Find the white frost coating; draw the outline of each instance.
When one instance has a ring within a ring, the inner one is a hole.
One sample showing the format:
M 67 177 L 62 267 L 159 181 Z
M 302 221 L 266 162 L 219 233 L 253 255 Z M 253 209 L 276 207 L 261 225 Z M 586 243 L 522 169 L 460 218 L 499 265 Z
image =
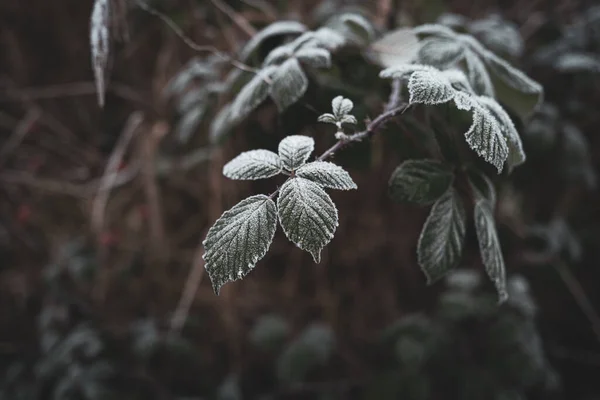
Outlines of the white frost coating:
M 329 68 L 331 65 L 331 55 L 329 51 L 325 49 L 316 47 L 306 47 L 298 50 L 295 55 L 301 62 L 312 67 L 317 68 Z
M 240 154 L 224 166 L 223 170 L 223 174 L 230 179 L 243 180 L 254 180 L 272 177 L 279 174 L 282 169 L 282 164 L 279 156 L 271 151 L 261 149 L 244 152 Z
M 272 77 L 272 84 L 270 87 L 270 94 L 276 104 L 279 111 L 283 111 L 302 97 L 308 88 L 308 80 L 299 63 L 296 58 L 291 58 L 282 63 Z
M 271 37 L 284 35 L 301 34 L 307 30 L 307 26 L 295 21 L 278 21 L 271 24 L 257 33 L 249 40 L 240 53 L 240 60 L 246 61 L 265 40 Z
M 337 123 L 337 118 L 332 114 L 328 113 L 324 113 L 318 117 L 318 121 L 321 122 L 335 124 Z
M 478 155 L 496 167 L 499 173 L 502 171 L 504 163 L 508 156 L 508 148 L 505 137 L 502 133 L 500 125 L 494 116 L 485 108 L 479 105 L 473 109 L 473 123 L 470 128 L 465 134 L 466 141 L 472 149 L 476 151 Z
M 323 27 L 313 32 L 313 38 L 317 41 L 319 46 L 327 49 L 331 51 L 334 51 L 346 44 L 346 39 L 339 33 L 330 28 L 326 27 Z
M 486 67 L 478 55 L 472 51 L 469 50 L 465 52 L 465 59 L 467 67 L 467 73 L 471 84 L 477 94 L 493 97 L 495 92 L 489 73 Z
M 432 36 L 444 37 L 449 38 L 454 38 L 458 35 L 451 29 L 443 25 L 437 24 L 424 24 L 413 28 L 413 32 L 418 35 L 423 37 Z
M 456 106 L 459 110 L 463 110 L 468 111 L 472 109 L 474 105 L 473 96 L 464 92 L 463 92 L 457 91 L 459 92 L 456 92 L 453 99 Z
M 315 262 L 319 264 L 321 249 L 330 242 L 338 225 L 338 212 L 329 195 L 317 184 L 307 179 L 297 177 L 287 181 L 281 188 L 277 203 L 280 223 L 288 239 L 302 249 L 311 253 Z
M 341 123 L 350 124 L 357 124 L 357 118 L 352 115 L 344 115 L 341 119 L 340 121 Z
M 380 72 L 379 77 L 386 79 L 398 79 L 402 78 L 406 75 L 410 74 L 416 71 L 439 71 L 435 68 L 427 65 L 417 64 L 399 64 L 385 69 Z
M 205 251 L 203 258 L 205 262 L 205 268 L 212 282 L 214 291 L 218 294 L 221 288 L 225 283 L 241 279 L 253 269 L 257 261 L 264 257 L 273 239 L 277 224 L 277 209 L 275 203 L 265 195 L 256 195 L 243 200 L 222 215 L 209 230 L 203 244 Z
M 504 302 L 508 297 L 506 286 L 506 281 L 505 266 L 501 249 L 497 234 L 495 223 L 491 206 L 486 200 L 480 200 L 476 202 L 474 210 L 474 221 L 482 260 L 488 275 L 496 287 L 498 294 L 500 303 Z
M 486 107 L 498 121 L 501 128 L 502 133 L 506 139 L 508 145 L 509 153 L 507 160 L 509 170 L 525 162 L 526 158 L 521 139 L 515 126 L 510 117 L 498 102 L 492 98 L 483 96 L 479 96 L 478 99 L 479 103 Z
M 444 194 L 433 206 L 421 232 L 418 243 L 418 262 L 426 276 L 428 283 L 432 283 L 444 276 L 447 272 L 458 264 L 463 250 L 466 231 L 466 225 L 467 219 L 464 207 L 460 197 L 453 188 L 449 188 Z
M 391 67 L 404 64 L 408 64 L 414 61 L 417 57 L 419 51 L 420 45 L 417 37 L 411 29 L 406 28 L 402 28 L 386 34 L 370 45 L 369 50 L 371 57 L 375 59 L 382 67 Z
M 527 75 L 515 68 L 507 62 L 490 51 L 485 50 L 483 59 L 493 73 L 494 73 L 505 83 L 511 87 L 524 93 L 537 94 L 542 95 L 543 89 L 541 85 L 527 76 Z
M 341 190 L 346 190 L 357 189 L 357 186 L 348 173 L 341 167 L 330 162 L 316 161 L 315 162 L 309 163 L 299 168 L 296 172 L 296 176 L 310 180 L 325 188 L 329 188 Z
M 440 67 L 447 67 L 455 64 L 463 58 L 464 48 L 462 44 L 455 40 L 447 38 L 431 37 L 422 41 L 419 51 L 419 61 L 424 64 L 432 65 Z
M 269 85 L 270 77 L 278 67 L 274 66 L 267 66 L 257 73 L 253 77 L 240 91 L 231 105 L 230 112 L 230 118 L 237 121 L 246 117 L 264 101 L 268 97 L 269 91 Z
M 426 159 L 421 160 L 407 160 L 395 169 L 390 178 L 389 182 L 390 196 L 395 200 L 401 202 L 412 202 L 424 205 L 433 203 L 439 199 L 451 186 L 454 180 L 454 175 L 449 166 L 436 160 Z
M 306 161 L 314 149 L 314 141 L 311 137 L 299 135 L 286 136 L 279 144 L 278 149 L 279 156 L 283 163 L 284 167 L 290 171 L 293 171 L 304 165 Z
M 104 104 L 106 85 L 105 77 L 110 49 L 109 24 L 110 20 L 109 0 L 95 0 L 92 12 L 90 24 L 90 41 L 92 57 L 92 63 L 94 70 L 98 100 L 99 105 L 102 107 Z
M 453 69 L 444 70 L 443 73 L 450 82 L 454 88 L 463 91 L 470 93 L 473 93 L 473 90 L 464 72 L 455 68 L 451 68 Z
M 339 119 L 350 112 L 354 106 L 352 101 L 341 96 L 336 96 L 332 101 L 332 108 L 334 116 Z
M 429 105 L 445 103 L 454 97 L 455 91 L 450 82 L 443 73 L 437 70 L 433 69 L 426 71 L 416 71 L 412 73 L 409 80 L 408 87 L 410 96 L 409 103 L 420 103 Z

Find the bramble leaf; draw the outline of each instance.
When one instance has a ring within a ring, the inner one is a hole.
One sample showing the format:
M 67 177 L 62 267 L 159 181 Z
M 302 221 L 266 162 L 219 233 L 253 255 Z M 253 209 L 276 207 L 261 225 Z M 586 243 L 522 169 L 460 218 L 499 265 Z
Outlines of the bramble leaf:
M 508 156 L 508 147 L 499 123 L 487 109 L 480 105 L 473 108 L 473 122 L 470 128 L 465 134 L 466 141 L 472 149 L 476 151 L 479 156 L 496 167 L 499 173 L 502 171 L 504 163 Z
M 223 174 L 230 179 L 243 180 L 254 180 L 272 177 L 278 174 L 282 171 L 282 164 L 279 156 L 271 151 L 261 149 L 259 150 L 253 150 L 242 153 L 226 164 L 223 169 Z
M 254 54 L 261 44 L 266 40 L 272 37 L 285 35 L 302 34 L 307 30 L 306 26 L 296 21 L 277 21 L 258 32 L 248 41 L 240 53 L 240 60 L 245 61 L 253 54 Z
M 305 64 L 315 68 L 329 68 L 331 65 L 331 55 L 329 51 L 325 49 L 316 47 L 306 47 L 298 50 L 295 54 L 299 61 Z
M 288 239 L 302 249 L 311 253 L 315 262 L 319 264 L 321 249 L 330 242 L 338 225 L 338 215 L 336 207 L 329 196 L 321 186 L 305 178 L 297 177 L 287 181 L 281 188 L 277 203 L 280 223 Z
M 425 71 L 416 71 L 411 74 L 408 85 L 409 93 L 410 94 L 409 103 L 420 103 L 429 105 L 445 103 L 454 97 L 455 90 L 448 79 L 438 70 L 433 69 Z
M 495 92 L 490 76 L 484 64 L 481 60 L 479 56 L 472 51 L 469 50 L 465 52 L 465 60 L 467 68 L 467 73 L 470 83 L 477 94 L 493 97 Z
M 243 278 L 253 269 L 257 261 L 264 257 L 273 239 L 277 224 L 277 208 L 273 200 L 264 195 L 255 195 L 243 200 L 222 215 L 209 230 L 203 244 L 205 251 L 203 258 L 205 262 L 205 268 L 212 282 L 213 288 L 217 295 L 225 283 Z
M 462 254 L 465 239 L 467 218 L 462 200 L 453 188 L 449 188 L 437 201 L 433 206 L 421 232 L 418 243 L 418 262 L 426 276 L 429 285 L 443 277 L 446 273 L 457 265 Z
M 296 176 L 310 180 L 325 188 L 329 188 L 341 190 L 346 190 L 357 189 L 356 185 L 348 173 L 341 167 L 330 162 L 316 161 L 304 165 L 296 171 Z
M 353 107 L 353 103 L 351 100 L 347 99 L 342 96 L 336 96 L 332 101 L 332 108 L 334 116 L 339 119 L 350 112 Z
M 477 170 L 470 169 L 467 171 L 468 175 L 468 180 L 472 190 L 476 199 L 484 198 L 493 208 L 496 204 L 496 191 L 494 186 L 491 180 L 482 172 Z
M 430 37 L 421 42 L 421 47 L 419 50 L 419 61 L 424 64 L 445 68 L 455 64 L 463 57 L 464 49 L 460 42 L 447 38 Z
M 314 149 L 314 141 L 311 137 L 299 135 L 286 136 L 279 144 L 278 149 L 279 156 L 283 163 L 284 167 L 290 171 L 293 171 L 304 165 L 306 161 Z
M 335 124 L 337 123 L 337 118 L 333 115 L 329 113 L 324 113 L 318 117 L 318 121 L 321 122 Z
M 382 66 L 387 68 L 392 67 L 397 65 L 408 64 L 415 60 L 419 52 L 420 44 L 416 36 L 411 29 L 403 28 L 391 32 L 386 34 L 370 45 L 370 56 Z
M 106 73 L 108 66 L 108 61 L 110 50 L 110 38 L 109 34 L 110 20 L 110 0 L 95 0 L 90 21 L 90 41 L 92 57 L 92 65 L 94 70 L 99 107 L 103 107 L 105 99 L 106 85 Z
M 454 178 L 453 172 L 444 164 L 435 160 L 406 160 L 393 172 L 389 181 L 390 195 L 394 200 L 401 202 L 412 202 L 420 204 L 431 204 L 437 200 L 449 189 L 453 182 Z
M 474 214 L 475 226 L 481 254 L 482 260 L 488 275 L 496 287 L 498 294 L 500 303 L 504 302 L 508 296 L 506 285 L 506 277 L 504 261 L 496 230 L 492 207 L 488 201 L 484 199 L 480 199 L 475 203 Z
M 270 94 L 276 104 L 279 111 L 281 112 L 299 100 L 304 94 L 308 87 L 308 80 L 299 63 L 296 58 L 290 58 L 278 67 L 272 77 L 272 84 L 270 87 Z
M 257 73 L 253 77 L 240 91 L 231 105 L 230 114 L 230 118 L 236 120 L 240 120 L 245 118 L 265 100 L 269 94 L 269 84 L 270 76 L 278 68 L 275 66 L 267 66 Z

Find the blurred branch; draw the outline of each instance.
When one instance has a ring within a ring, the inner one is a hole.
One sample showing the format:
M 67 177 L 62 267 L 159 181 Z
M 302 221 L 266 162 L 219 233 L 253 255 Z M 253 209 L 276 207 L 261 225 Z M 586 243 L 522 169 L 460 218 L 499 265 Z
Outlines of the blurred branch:
M 4 162 L 5 158 L 18 147 L 32 127 L 41 116 L 42 114 L 40 110 L 35 108 L 29 110 L 25 116 L 18 124 L 13 133 L 2 148 L 0 150 L 0 165 Z
M 228 16 L 234 23 L 237 26 L 243 31 L 250 37 L 254 36 L 257 32 L 243 16 L 235 11 L 233 8 L 221 0 L 211 0 L 211 3 L 222 12 Z

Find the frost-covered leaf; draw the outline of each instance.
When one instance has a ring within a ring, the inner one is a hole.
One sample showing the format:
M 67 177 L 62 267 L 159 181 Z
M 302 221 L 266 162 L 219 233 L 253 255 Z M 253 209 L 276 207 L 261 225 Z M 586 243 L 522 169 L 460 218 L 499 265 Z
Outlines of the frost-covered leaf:
M 499 173 L 502 171 L 504 163 L 508 156 L 508 147 L 499 123 L 489 111 L 481 106 L 473 108 L 473 122 L 470 128 L 465 134 L 466 141 L 472 149 L 476 151 L 479 156 L 496 167 Z
M 221 109 L 213 119 L 209 131 L 209 139 L 212 144 L 219 144 L 223 142 L 228 136 L 231 132 L 236 122 L 230 117 L 231 103 L 229 103 L 224 106 Z
M 297 177 L 287 181 L 281 188 L 277 203 L 280 223 L 288 239 L 302 249 L 311 253 L 315 262 L 319 264 L 321 249 L 330 242 L 338 225 L 338 215 L 336 207 L 327 193 L 317 184 L 307 179 Z
M 299 135 L 286 136 L 279 144 L 278 149 L 279 156 L 283 163 L 284 167 L 290 171 L 296 170 L 304 164 L 314 149 L 314 141 L 311 137 Z
M 496 98 L 504 104 L 508 105 L 522 117 L 526 117 L 540 104 L 543 99 L 543 89 L 541 85 L 505 61 L 489 51 L 485 51 L 485 56 L 483 60 L 488 66 L 490 74 L 496 93 Z
M 333 332 L 329 327 L 318 324 L 313 324 L 305 329 L 300 336 L 293 341 L 281 354 L 277 362 L 277 375 L 280 381 L 287 384 L 303 382 L 309 372 L 316 367 L 325 365 L 331 356 L 335 345 L 335 338 Z
M 357 124 L 357 118 L 352 115 L 345 115 L 341 118 L 340 122 L 344 124 Z
M 484 266 L 489 277 L 494 284 L 497 290 L 499 298 L 499 302 L 504 302 L 508 296 L 506 288 L 506 277 L 504 261 L 499 241 L 497 235 L 495 222 L 492 208 L 489 202 L 484 199 L 480 199 L 475 203 L 474 216 L 475 226 L 482 259 Z
M 433 36 L 449 38 L 454 38 L 458 36 L 453 30 L 446 26 L 439 24 L 424 24 L 413 28 L 413 32 L 420 37 L 426 37 Z
M 452 68 L 443 71 L 444 76 L 448 79 L 452 86 L 458 90 L 465 92 L 468 94 L 473 93 L 473 90 L 471 86 L 467 77 L 462 70 L 456 68 Z
M 352 34 L 352 38 L 360 44 L 367 44 L 371 42 L 375 36 L 375 32 L 371 23 L 366 18 L 359 14 L 348 13 L 344 14 L 340 17 L 341 22 L 345 25 Z
M 420 204 L 431 204 L 437 200 L 449 189 L 453 182 L 454 178 L 454 174 L 447 165 L 435 160 L 407 160 L 395 169 L 389 181 L 390 195 L 394 200 L 401 202 L 412 202 Z
M 269 86 L 270 77 L 278 67 L 274 66 L 268 66 L 253 76 L 253 77 L 241 90 L 231 104 L 230 117 L 235 120 L 241 120 L 245 118 L 255 109 L 268 97 L 270 85 Z
M 308 87 L 308 79 L 302 69 L 297 59 L 291 58 L 284 62 L 275 72 L 272 77 L 272 84 L 270 87 L 270 94 L 277 106 L 280 112 L 284 111 L 288 107 L 298 101 L 304 94 Z
M 477 54 L 469 50 L 465 52 L 465 60 L 467 68 L 467 73 L 470 82 L 476 93 L 482 95 L 493 97 L 494 95 L 494 88 L 489 74 L 486 67 Z
M 350 112 L 354 106 L 352 101 L 341 96 L 336 96 L 332 101 L 332 108 L 334 116 L 339 119 Z
M 330 162 L 316 161 L 304 165 L 296 171 L 296 176 L 310 180 L 320 185 L 325 188 L 329 188 L 341 190 L 346 190 L 357 189 L 356 185 L 348 173 L 341 167 Z
M 399 79 L 403 78 L 407 75 L 411 74 L 416 71 L 439 71 L 433 67 L 427 65 L 417 64 L 400 64 L 385 69 L 380 72 L 379 77 L 386 79 Z
M 458 14 L 450 13 L 445 13 L 438 17 L 436 22 L 443 25 L 447 26 L 455 30 L 459 30 L 464 31 L 469 22 L 469 20 L 464 16 Z
M 470 33 L 476 36 L 484 45 L 495 53 L 502 57 L 507 56 L 515 58 L 520 56 L 523 52 L 524 48 L 524 43 L 517 26 L 509 21 L 502 19 L 502 17 L 496 14 L 481 20 L 475 21 L 469 25 L 469 29 Z
M 403 64 L 409 64 L 416 59 L 419 51 L 420 45 L 417 37 L 412 30 L 407 28 L 396 30 L 386 34 L 370 45 L 369 50 L 370 56 L 383 67 L 391 67 Z
M 268 150 L 258 149 L 260 150 L 253 150 L 242 153 L 226 164 L 223 169 L 223 174 L 230 179 L 243 180 L 254 180 L 272 177 L 278 174 L 282 171 L 282 164 L 278 155 Z
M 299 61 L 305 64 L 315 68 L 329 68 L 331 65 L 331 56 L 329 51 L 325 49 L 321 48 L 313 47 L 308 48 L 303 48 L 298 50 L 295 54 Z
M 553 64 L 555 68 L 562 72 L 600 72 L 600 57 L 593 54 L 570 52 L 556 58 Z
M 177 125 L 175 128 L 174 133 L 180 143 L 187 143 L 200 124 L 207 110 L 207 104 L 199 104 L 189 111 L 179 120 Z
M 243 200 L 229 210 L 224 212 L 209 230 L 203 244 L 205 251 L 203 258 L 205 262 L 205 268 L 209 275 L 214 289 L 217 294 L 225 283 L 243 278 L 253 269 L 257 261 L 264 257 L 273 239 L 277 224 L 277 208 L 273 200 L 264 195 L 255 195 Z
M 482 198 L 488 201 L 491 206 L 495 208 L 496 202 L 496 191 L 494 186 L 491 180 L 482 172 L 477 170 L 470 169 L 466 172 L 468 172 L 468 177 L 469 183 L 476 199 Z
M 502 132 L 507 142 L 509 152 L 507 160 L 509 171 L 516 166 L 520 165 L 526 160 L 526 156 L 523 147 L 521 139 L 510 117 L 498 102 L 489 97 L 482 96 L 478 98 L 479 103 L 486 107 L 497 120 L 499 123 Z
M 240 54 L 240 59 L 245 62 L 258 48 L 266 39 L 276 36 L 299 34 L 305 33 L 307 29 L 305 25 L 295 21 L 278 21 L 271 24 L 254 35 L 246 44 Z
M 450 100 L 454 97 L 455 91 L 450 82 L 440 71 L 433 69 L 425 71 L 416 71 L 411 74 L 408 84 L 409 94 L 409 104 L 418 103 L 430 105 L 444 103 Z
M 337 123 L 337 118 L 333 115 L 329 113 L 324 113 L 318 117 L 318 121 L 321 122 L 335 124 Z
M 455 93 L 453 99 L 455 106 L 460 110 L 470 111 L 473 108 L 476 101 L 471 94 L 459 91 Z
M 327 50 L 334 51 L 340 48 L 345 45 L 347 41 L 342 35 L 330 28 L 326 27 L 323 27 L 313 32 L 314 39 L 318 42 L 320 47 L 326 48 Z
M 462 254 L 465 239 L 467 218 L 462 200 L 456 191 L 450 187 L 434 204 L 420 234 L 417 251 L 419 264 L 427 278 L 427 282 L 430 284 L 442 278 L 446 273 L 457 265 Z
M 420 63 L 441 67 L 447 67 L 455 64 L 463 57 L 464 49 L 461 43 L 455 40 L 445 38 L 431 37 L 421 41 L 421 47 L 419 51 L 419 59 Z
M 90 25 L 90 41 L 92 57 L 92 65 L 94 70 L 98 100 L 98 104 L 103 107 L 105 98 L 106 86 L 106 76 L 110 51 L 110 0 L 95 0 L 91 16 Z
M 282 64 L 285 61 L 293 57 L 294 52 L 293 48 L 289 45 L 284 45 L 275 48 L 267 55 L 263 62 L 263 67 Z

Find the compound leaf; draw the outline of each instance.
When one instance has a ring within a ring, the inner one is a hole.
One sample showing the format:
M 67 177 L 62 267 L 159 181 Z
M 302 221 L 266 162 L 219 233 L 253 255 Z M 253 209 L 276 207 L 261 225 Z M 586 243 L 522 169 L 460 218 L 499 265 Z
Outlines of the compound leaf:
M 390 194 L 394 200 L 402 202 L 414 202 L 420 204 L 431 204 L 437 200 L 449 189 L 454 179 L 454 173 L 444 164 L 435 160 L 407 160 L 397 167 L 389 180 Z
M 429 285 L 442 277 L 451 269 L 457 265 L 462 254 L 466 230 L 466 215 L 463 203 L 460 197 L 453 188 L 449 188 L 437 201 L 433 206 L 425 223 L 418 242 L 418 262 L 426 276 Z
M 308 80 L 299 63 L 296 58 L 290 58 L 278 67 L 272 78 L 272 83 L 270 87 L 270 94 L 277 106 L 280 113 L 299 100 L 304 94 L 308 87 Z
M 338 215 L 336 207 L 329 196 L 321 186 L 305 178 L 298 177 L 288 180 L 281 188 L 278 201 L 279 220 L 288 239 L 302 249 L 311 253 L 315 262 L 319 264 L 321 249 L 330 242 L 338 225 Z
M 499 241 L 497 235 L 496 227 L 493 214 L 492 207 L 488 201 L 484 199 L 480 199 L 475 203 L 474 214 L 475 226 L 481 254 L 482 260 L 488 275 L 494 284 L 497 290 L 499 298 L 499 302 L 503 302 L 507 299 L 508 295 L 506 287 L 506 277 L 504 261 Z
M 241 180 L 254 180 L 272 177 L 278 174 L 282 171 L 282 164 L 278 155 L 268 150 L 258 149 L 260 150 L 253 150 L 242 153 L 226 164 L 223 169 L 223 174 L 230 179 Z
M 489 111 L 481 106 L 478 106 L 473 108 L 473 122 L 470 128 L 465 134 L 466 140 L 470 147 L 477 152 L 479 156 L 496 167 L 499 173 L 502 171 L 504 163 L 508 156 L 508 147 L 499 123 Z
M 356 185 L 348 173 L 341 167 L 330 162 L 316 161 L 307 164 L 299 168 L 296 172 L 296 176 L 310 180 L 320 185 L 325 188 L 329 188 L 343 190 L 357 189 Z
M 279 156 L 281 159 L 285 168 L 291 171 L 293 171 L 304 165 L 306 161 L 314 149 L 314 141 L 311 137 L 299 135 L 291 135 L 283 139 L 279 144 L 278 148 Z
M 205 262 L 205 268 L 212 282 L 214 291 L 218 294 L 221 288 L 225 283 L 243 278 L 253 269 L 257 261 L 264 257 L 273 239 L 277 224 L 277 208 L 273 200 L 264 195 L 255 195 L 243 200 L 222 215 L 209 230 L 203 244 L 205 251 L 203 258 Z

